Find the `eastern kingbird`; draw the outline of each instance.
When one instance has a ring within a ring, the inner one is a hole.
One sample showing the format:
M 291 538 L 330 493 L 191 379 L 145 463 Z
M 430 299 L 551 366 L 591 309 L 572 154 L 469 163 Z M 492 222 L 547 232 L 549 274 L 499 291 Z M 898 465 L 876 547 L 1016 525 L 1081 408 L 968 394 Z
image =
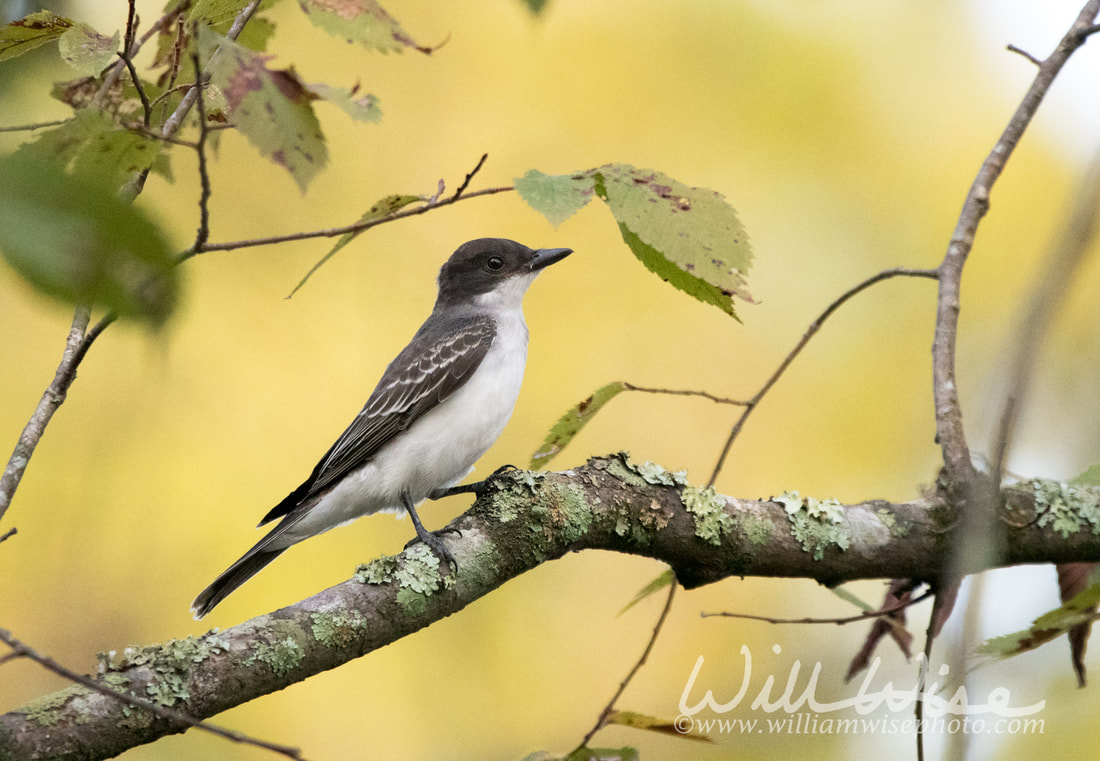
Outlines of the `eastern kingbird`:
M 470 488 L 452 489 L 500 435 L 513 410 L 525 369 L 528 333 L 522 312 L 522 296 L 542 269 L 573 252 L 567 248 L 533 250 L 511 240 L 484 237 L 461 245 L 439 271 L 437 300 L 432 312 L 406 347 L 391 362 L 363 408 L 314 469 L 308 479 L 265 515 L 259 526 L 281 517 L 281 522 L 200 594 L 190 606 L 197 620 L 293 544 L 363 516 L 383 511 L 410 514 L 418 538 L 449 564 L 454 562 L 439 536 L 423 528 L 414 508 L 420 502 Z

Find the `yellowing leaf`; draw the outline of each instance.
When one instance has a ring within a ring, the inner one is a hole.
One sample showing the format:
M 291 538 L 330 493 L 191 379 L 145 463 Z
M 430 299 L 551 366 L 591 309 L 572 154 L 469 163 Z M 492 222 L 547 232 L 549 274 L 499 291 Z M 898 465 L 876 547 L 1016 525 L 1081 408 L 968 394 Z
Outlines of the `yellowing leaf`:
M 86 24 L 80 23 L 73 26 L 62 34 L 59 41 L 59 49 L 62 59 L 82 75 L 97 76 L 104 68 L 115 60 L 115 52 L 119 49 L 120 35 L 118 31 L 110 38 L 100 34 Z
M 200 49 L 204 58 L 208 61 L 212 80 L 224 93 L 233 120 L 238 128 L 261 153 L 288 170 L 304 193 L 310 180 L 326 165 L 328 153 L 320 127 L 312 108 L 312 101 L 317 97 L 302 84 L 293 70 L 270 70 L 264 64 L 271 57 L 256 53 L 236 44 L 204 27 L 200 27 Z
M 431 48 L 421 46 L 405 33 L 400 24 L 375 0 L 299 0 L 299 4 L 315 25 L 334 35 L 384 53 L 401 51 L 407 47 L 426 53 L 433 52 Z
M 0 29 L 0 61 L 9 60 L 58 38 L 74 25 L 68 18 L 58 16 L 51 12 L 42 10 L 10 23 Z
M 530 467 L 534 469 L 545 465 L 572 440 L 588 421 L 593 416 L 610 400 L 626 389 L 625 383 L 616 381 L 599 388 L 591 395 L 566 412 L 553 426 L 542 444 L 532 456 Z

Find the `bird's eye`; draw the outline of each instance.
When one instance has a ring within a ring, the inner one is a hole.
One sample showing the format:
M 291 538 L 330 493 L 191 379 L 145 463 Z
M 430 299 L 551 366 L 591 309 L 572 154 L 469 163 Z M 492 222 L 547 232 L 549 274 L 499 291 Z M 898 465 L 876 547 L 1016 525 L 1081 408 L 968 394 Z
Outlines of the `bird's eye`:
M 491 256 L 486 261 L 486 266 L 488 270 L 495 272 L 500 271 L 504 266 L 504 260 L 498 256 Z

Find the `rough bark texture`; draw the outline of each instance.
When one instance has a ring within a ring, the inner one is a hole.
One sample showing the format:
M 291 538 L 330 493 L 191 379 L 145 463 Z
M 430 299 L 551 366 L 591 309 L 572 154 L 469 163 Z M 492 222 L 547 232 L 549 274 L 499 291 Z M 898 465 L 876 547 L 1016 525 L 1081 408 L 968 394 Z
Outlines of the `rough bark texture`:
M 574 550 L 605 549 L 657 558 L 672 566 L 681 585 L 691 588 L 734 576 L 810 577 L 826 584 L 865 578 L 937 579 L 948 561 L 954 514 L 938 495 L 903 503 L 871 501 L 847 506 L 785 494 L 768 501 L 738 500 L 685 484 L 681 476 L 619 455 L 596 459 L 571 471 L 543 474 L 515 471 L 499 476 L 471 509 L 451 525 L 463 533 L 447 540 L 460 568 L 457 575 L 440 577 L 437 558 L 421 546 L 360 568 L 357 577 L 300 602 L 223 631 L 126 652 L 106 665 L 96 679 L 118 691 L 140 695 L 195 718 L 206 718 L 373 651 L 457 611 L 516 576 Z M 73 686 L 0 717 L 0 759 L 102 759 L 188 727 L 81 686 Z M 1099 490 L 1047 482 L 1028 482 L 1010 490 L 1007 513 L 996 522 L 1003 531 L 1003 553 L 996 565 L 1100 560 Z

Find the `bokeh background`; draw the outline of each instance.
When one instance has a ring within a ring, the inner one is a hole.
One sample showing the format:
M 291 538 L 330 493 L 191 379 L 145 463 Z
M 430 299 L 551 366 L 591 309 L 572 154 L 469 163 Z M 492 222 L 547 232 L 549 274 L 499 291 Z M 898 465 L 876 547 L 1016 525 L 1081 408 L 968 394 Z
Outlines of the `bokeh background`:
M 478 466 L 480 476 L 505 463 L 524 464 L 558 415 L 610 379 L 747 398 L 760 385 L 819 312 L 843 290 L 884 267 L 938 265 L 969 184 L 1035 72 L 1007 43 L 1045 56 L 1079 10 L 1074 2 L 953 2 L 553 0 L 538 18 L 515 0 L 456 3 L 396 0 L 386 6 L 422 45 L 449 41 L 434 54 L 375 55 L 328 37 L 287 1 L 275 8 L 274 66 L 294 64 L 305 81 L 361 86 L 380 98 L 385 120 L 369 127 L 318 104 L 333 162 L 306 194 L 237 135 L 224 134 L 213 172 L 213 242 L 346 224 L 388 193 L 432 193 L 440 177 L 453 189 L 484 151 L 491 156 L 472 188 L 507 184 L 530 168 L 557 174 L 620 160 L 721 192 L 740 212 L 758 255 L 741 324 L 668 288 L 634 261 L 606 210 L 594 203 L 555 229 L 511 192 L 373 229 L 345 249 L 291 300 L 283 299 L 330 242 L 315 241 L 205 255 L 186 264 L 184 304 L 162 332 L 117 324 L 97 342 L 36 454 L 6 521 L 20 532 L 0 547 L 0 625 L 74 669 L 93 670 L 94 653 L 227 627 L 346 579 L 358 563 L 400 550 L 412 525 L 379 515 L 296 547 L 198 624 L 187 613 L 193 596 L 257 538 L 254 522 L 300 481 L 361 405 L 383 369 L 431 309 L 437 268 L 461 241 L 490 234 L 577 252 L 537 281 L 525 303 L 532 336 L 527 379 L 510 426 Z M 445 621 L 356 662 L 216 717 L 224 725 L 302 749 L 309 759 L 398 758 L 511 759 L 575 746 L 640 653 L 661 607 L 660 595 L 618 612 L 663 567 L 645 559 L 589 551 L 540 567 Z M 788 489 L 845 500 L 913 498 L 936 474 L 929 362 L 935 292 L 932 282 L 895 280 L 874 289 L 837 314 L 754 415 L 718 483 L 725 494 L 760 498 Z M 975 450 L 990 440 L 1015 324 L 1100 134 L 1095 85 L 1100 63 L 1095 39 L 1071 61 L 993 194 L 964 283 L 959 362 L 962 398 Z M 753 652 L 753 695 L 772 675 L 779 695 L 793 665 L 822 663 L 818 696 L 836 701 L 856 694 L 841 679 L 868 626 L 787 627 L 700 617 L 700 611 L 729 610 L 785 617 L 846 615 L 853 608 L 810 581 L 747 579 L 680 594 L 667 628 L 619 707 L 672 718 L 696 658 L 706 657 L 691 703 L 709 688 L 721 702 L 734 696 L 744 675 L 743 644 Z M 1045 352 L 1010 467 L 1026 475 L 1071 477 L 1098 460 L 1096 262 L 1082 271 Z M 705 483 L 736 412 L 698 399 L 625 395 L 613 401 L 552 465 L 558 469 L 622 448 Z M 995 685 L 1011 688 L 1014 706 L 1046 701 L 1042 734 L 974 736 L 973 758 L 1079 758 L 1095 751 L 1096 689 L 1077 690 L 1064 642 L 980 671 L 970 686 L 981 701 Z M 12 446 L 60 357 L 72 309 L 45 299 L 0 265 L 0 445 Z M 912 757 L 913 739 L 903 734 L 717 733 L 715 746 L 611 727 L 594 744 L 639 746 L 643 758 Z M 1058 602 L 1052 568 L 988 573 L 981 619 L 983 636 L 1015 631 Z M 50 49 L 0 66 L 1 126 L 66 116 L 66 108 L 47 97 L 50 82 L 72 77 Z M 175 183 L 153 178 L 137 203 L 163 224 L 180 250 L 194 237 L 198 192 L 194 157 L 175 153 Z M 126 759 L 267 759 L 270 754 L 192 731 L 127 753 Z M 31 663 L 0 666 L 0 709 L 9 710 L 65 684 Z M 64 9 L 109 34 L 124 24 L 124 3 L 84 2 Z M 874 688 L 913 685 L 916 670 L 887 642 Z M 442 526 L 468 504 L 455 497 L 422 512 L 429 526 Z M 849 585 L 871 603 L 881 600 L 882 582 Z M 728 718 L 787 718 L 748 709 L 748 700 Z M 26 134 L 0 133 L 0 151 L 11 151 Z M 140 2 L 143 20 L 158 18 L 159 2 Z M 913 630 L 923 630 L 926 604 L 912 613 Z

